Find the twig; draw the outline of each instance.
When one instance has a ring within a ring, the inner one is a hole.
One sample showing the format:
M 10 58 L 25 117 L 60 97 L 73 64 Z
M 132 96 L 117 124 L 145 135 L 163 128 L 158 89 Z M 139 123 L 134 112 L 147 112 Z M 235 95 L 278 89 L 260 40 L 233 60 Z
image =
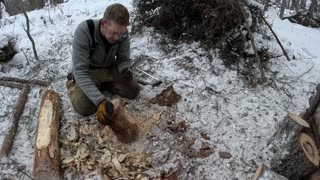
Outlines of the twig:
M 14 110 L 12 114 L 12 118 L 11 125 L 6 133 L 3 141 L 2 144 L 0 152 L 0 157 L 4 157 L 9 155 L 13 142 L 17 129 L 19 120 L 22 113 L 28 97 L 28 94 L 30 90 L 30 86 L 28 85 L 24 85 Z
M 288 55 L 282 45 L 282 44 L 277 36 L 270 25 L 263 16 L 263 15 L 260 14 L 260 16 L 264 22 L 268 27 L 274 36 L 275 36 L 276 40 L 280 46 L 284 54 L 288 61 L 291 61 Z
M 34 40 L 33 39 L 30 33 L 30 21 L 28 16 L 22 4 L 20 4 L 21 7 L 23 11 L 24 17 L 25 15 L 26 21 L 27 29 L 24 28 L 25 32 L 26 32 L 28 37 L 30 40 L 31 41 L 34 54 L 36 60 L 39 60 L 36 49 Z
M 4 82 L 2 82 L 1 81 L 9 81 L 21 83 L 28 84 L 35 84 L 37 85 L 46 87 L 50 85 L 50 82 L 42 80 L 27 79 L 23 79 L 11 77 L 0 77 L 0 83 L 1 86 L 1 82 L 3 85 Z
M 265 73 L 262 66 L 260 58 L 258 54 L 256 46 L 254 41 L 254 37 L 252 33 L 249 25 L 247 21 L 246 20 L 245 12 L 242 6 L 241 7 L 241 12 L 243 16 L 243 17 L 245 20 L 245 27 L 247 31 L 251 41 L 252 47 L 254 51 L 256 58 L 259 70 L 260 70 L 261 78 L 262 82 L 266 82 L 267 80 L 265 76 Z
M 29 63 L 30 65 L 29 60 L 24 51 L 22 50 L 23 53 L 27 61 L 27 65 L 29 65 Z

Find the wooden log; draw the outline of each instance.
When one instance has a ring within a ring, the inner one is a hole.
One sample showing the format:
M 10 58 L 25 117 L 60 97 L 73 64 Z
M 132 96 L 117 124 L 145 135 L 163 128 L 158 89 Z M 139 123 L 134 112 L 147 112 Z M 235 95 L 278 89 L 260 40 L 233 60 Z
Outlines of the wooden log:
M 310 97 L 309 102 L 309 109 L 308 107 L 302 116 L 302 118 L 308 120 L 315 112 L 320 103 L 320 83 L 318 86 L 317 84 L 316 90 L 317 90 L 316 94 Z
M 289 147 L 281 150 L 288 152 L 286 153 L 282 152 L 280 157 L 273 158 L 271 162 L 271 169 L 281 175 L 289 179 L 300 179 L 319 168 L 319 161 L 320 159 L 318 149 L 312 137 L 305 133 L 301 133 L 295 138 L 290 138 L 291 142 L 285 143 Z
M 39 114 L 38 121 L 34 151 L 34 165 L 33 174 L 35 180 L 40 180 L 44 179 L 49 180 L 56 180 L 61 179 L 59 174 L 60 170 L 59 148 L 58 145 L 58 136 L 60 103 L 60 99 L 59 95 L 55 92 L 51 90 L 46 90 L 43 95 Z
M 114 106 L 113 121 L 110 127 L 113 131 L 117 137 L 119 141 L 123 142 L 124 143 L 129 143 L 135 141 L 138 136 L 138 132 L 139 128 L 138 128 L 137 124 L 134 123 L 129 121 L 130 115 L 125 107 L 121 102 L 119 99 L 113 99 L 112 102 Z
M 254 180 L 268 180 L 266 179 L 271 180 L 288 180 L 288 179 L 278 174 L 270 169 L 270 168 L 263 164 L 261 164 L 258 168 L 254 175 L 255 176 L 251 179 Z
M 23 79 L 12 77 L 0 77 L 0 80 L 3 81 L 16 82 L 20 83 L 29 84 L 33 85 L 33 84 L 46 87 L 50 85 L 50 82 L 42 80 L 27 79 Z
M 288 115 L 280 125 L 275 133 L 268 143 L 270 146 L 272 142 L 272 147 L 269 149 L 275 154 L 271 161 L 271 169 L 281 175 L 289 179 L 298 179 L 311 172 L 315 170 L 319 164 L 319 160 L 318 149 L 313 139 L 311 128 L 309 123 L 302 118 L 296 115 L 289 113 Z M 308 156 L 305 154 L 309 153 L 312 154 L 313 151 L 317 155 L 311 156 L 313 155 Z
M 8 156 L 10 152 L 13 142 L 18 126 L 19 120 L 24 109 L 28 96 L 28 94 L 30 90 L 30 86 L 26 85 L 24 85 L 15 107 L 12 114 L 11 124 L 8 130 L 5 134 L 4 140 L 3 140 L 0 152 L 0 158 L 3 157 Z

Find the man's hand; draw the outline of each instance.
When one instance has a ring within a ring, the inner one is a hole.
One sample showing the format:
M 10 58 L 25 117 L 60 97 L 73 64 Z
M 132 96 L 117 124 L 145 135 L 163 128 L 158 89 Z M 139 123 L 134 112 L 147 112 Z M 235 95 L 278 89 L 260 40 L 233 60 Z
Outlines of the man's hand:
M 122 77 L 126 80 L 132 80 L 133 76 L 133 74 L 130 68 L 128 67 L 126 68 L 125 68 L 120 72 Z
M 98 106 L 97 113 L 97 118 L 100 123 L 104 125 L 108 125 L 112 124 L 112 118 L 113 110 L 114 106 L 113 108 L 113 103 L 107 100 L 103 100 Z

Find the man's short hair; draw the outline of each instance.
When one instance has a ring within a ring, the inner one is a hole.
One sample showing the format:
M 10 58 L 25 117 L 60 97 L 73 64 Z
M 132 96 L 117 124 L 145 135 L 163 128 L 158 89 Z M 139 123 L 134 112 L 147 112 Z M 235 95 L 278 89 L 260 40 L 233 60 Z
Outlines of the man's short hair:
M 104 18 L 106 20 L 113 21 L 121 25 L 129 26 L 129 13 L 126 7 L 125 8 L 122 4 L 116 3 L 107 7 L 105 11 L 103 19 Z

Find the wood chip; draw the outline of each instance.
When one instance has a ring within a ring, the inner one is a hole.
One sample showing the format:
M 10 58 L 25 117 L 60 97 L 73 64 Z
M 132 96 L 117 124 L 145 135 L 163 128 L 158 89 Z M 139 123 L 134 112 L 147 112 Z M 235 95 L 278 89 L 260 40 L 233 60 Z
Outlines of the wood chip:
M 112 160 L 113 163 L 115 167 L 118 171 L 119 172 L 121 173 L 122 171 L 122 167 L 117 157 L 114 157 Z
M 76 128 L 75 125 L 71 125 L 70 128 L 70 130 L 67 135 L 67 139 L 70 141 L 72 141 L 76 140 L 77 136 Z

